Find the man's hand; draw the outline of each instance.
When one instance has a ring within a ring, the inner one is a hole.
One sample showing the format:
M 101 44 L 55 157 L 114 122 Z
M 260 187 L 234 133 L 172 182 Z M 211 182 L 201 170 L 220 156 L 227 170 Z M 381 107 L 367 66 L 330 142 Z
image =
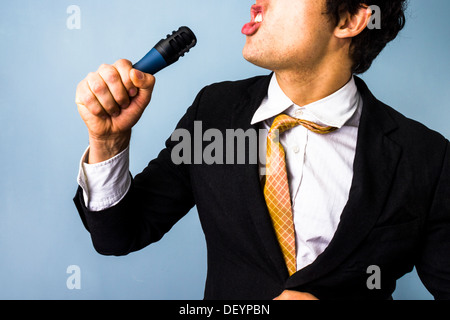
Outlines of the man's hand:
M 131 129 L 139 120 L 150 101 L 155 81 L 152 75 L 143 73 L 133 68 L 130 61 L 121 59 L 111 65 L 102 64 L 96 72 L 89 73 L 86 78 L 79 83 L 76 94 L 76 103 L 80 114 L 88 129 L 90 142 L 89 163 L 97 163 L 108 159 L 118 154 L 128 146 L 131 134 Z
M 277 297 L 273 300 L 318 300 L 316 297 L 311 294 L 302 292 L 287 290 L 285 290 Z

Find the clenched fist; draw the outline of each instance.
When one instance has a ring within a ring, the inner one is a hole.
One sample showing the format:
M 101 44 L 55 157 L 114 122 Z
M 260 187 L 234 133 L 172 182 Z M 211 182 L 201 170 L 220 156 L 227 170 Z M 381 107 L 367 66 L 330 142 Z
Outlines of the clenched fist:
M 119 153 L 127 147 L 130 139 L 132 127 L 137 123 L 150 101 L 155 82 L 155 78 L 152 75 L 133 69 L 131 61 L 121 59 L 111 65 L 102 64 L 97 71 L 89 73 L 86 78 L 79 83 L 76 93 L 76 103 L 80 114 L 88 129 L 90 146 L 88 163 L 96 163 L 107 160 Z

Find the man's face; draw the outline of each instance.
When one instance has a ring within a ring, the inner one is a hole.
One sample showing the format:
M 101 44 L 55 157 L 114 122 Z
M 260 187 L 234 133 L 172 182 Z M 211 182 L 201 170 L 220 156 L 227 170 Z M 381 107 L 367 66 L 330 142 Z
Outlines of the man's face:
M 252 19 L 250 23 L 244 26 L 242 31 L 247 37 L 243 53 L 245 59 L 254 64 L 267 69 L 276 71 L 281 70 L 312 69 L 328 54 L 330 41 L 333 37 L 334 27 L 326 13 L 326 0 L 257 0 L 251 11 Z

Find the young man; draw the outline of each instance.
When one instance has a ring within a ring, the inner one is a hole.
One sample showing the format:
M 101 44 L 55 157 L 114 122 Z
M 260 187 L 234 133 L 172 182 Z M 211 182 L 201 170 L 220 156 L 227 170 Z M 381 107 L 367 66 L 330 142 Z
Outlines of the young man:
M 97 251 L 107 255 L 124 255 L 157 241 L 196 204 L 198 210 L 208 249 L 208 271 L 205 292 L 206 299 L 389 299 L 394 290 L 396 280 L 416 266 L 423 282 L 436 299 L 450 298 L 450 166 L 449 143 L 444 137 L 407 118 L 375 99 L 361 79 L 352 75 L 365 72 L 379 53 L 404 27 L 404 0 L 372 1 L 381 11 L 381 30 L 367 29 L 372 11 L 364 2 L 345 0 L 260 0 L 251 9 L 252 20 L 241 31 L 248 37 L 242 54 L 250 62 L 274 72 L 269 76 L 216 84 L 203 88 L 176 128 L 194 136 L 195 125 L 201 122 L 203 133 L 212 128 L 226 135 L 227 130 L 254 130 L 267 141 L 258 147 L 268 155 L 263 163 L 250 163 L 249 155 L 256 146 L 249 141 L 245 149 L 247 162 L 243 164 L 191 162 L 175 163 L 172 156 L 178 142 L 168 138 L 166 146 L 142 173 L 132 179 L 128 170 L 128 147 L 132 129 L 149 103 L 154 85 L 153 76 L 134 70 L 129 61 L 119 60 L 113 65 L 103 65 L 79 84 L 76 97 L 78 109 L 89 130 L 90 146 L 82 160 L 79 178 L 80 187 L 74 200 Z M 367 271 L 376 270 L 381 277 L 371 285 Z

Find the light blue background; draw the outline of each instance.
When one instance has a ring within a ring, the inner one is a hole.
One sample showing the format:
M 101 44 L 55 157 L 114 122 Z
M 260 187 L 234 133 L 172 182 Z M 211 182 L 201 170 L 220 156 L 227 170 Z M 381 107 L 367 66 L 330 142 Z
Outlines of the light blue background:
M 253 1 L 237 0 L 194 0 L 190 1 L 172 0 L 134 0 L 120 1 L 84 0 L 62 1 L 2 0 L 0 15 L 0 121 L 1 125 L 0 150 L 0 299 L 202 299 L 206 268 L 205 244 L 195 209 L 188 215 L 159 243 L 126 257 L 104 257 L 96 253 L 72 203 L 80 157 L 87 146 L 87 133 L 74 104 L 75 89 L 78 82 L 102 63 L 112 63 L 121 57 L 136 62 L 163 36 L 182 25 L 191 26 L 198 38 L 198 46 L 177 64 L 159 73 L 153 100 L 133 134 L 131 153 L 131 170 L 135 175 L 158 153 L 177 122 L 202 87 L 213 82 L 238 79 L 269 72 L 250 65 L 240 56 L 245 37 L 240 34 L 241 26 L 249 20 L 249 8 Z M 364 78 L 376 96 L 401 112 L 450 137 L 450 105 L 449 56 L 450 4 L 448 0 L 411 0 L 407 27 L 397 40 L 387 48 Z M 394 299 L 431 299 L 414 272 L 400 279 Z M 67 6 L 75 4 L 81 8 L 81 30 L 70 30 L 66 28 Z M 68 265 L 78 265 L 81 269 L 81 290 L 69 290 L 66 286 Z

